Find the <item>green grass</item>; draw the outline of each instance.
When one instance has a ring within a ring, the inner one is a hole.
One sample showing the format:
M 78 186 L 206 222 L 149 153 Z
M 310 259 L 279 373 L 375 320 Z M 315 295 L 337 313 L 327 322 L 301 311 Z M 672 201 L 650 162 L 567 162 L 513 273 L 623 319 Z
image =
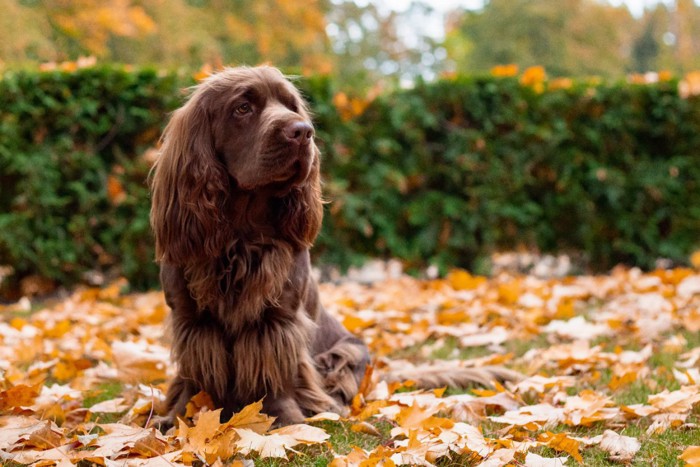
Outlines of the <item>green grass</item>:
M 116 398 L 122 394 L 124 390 L 124 384 L 117 381 L 109 381 L 101 384 L 95 389 L 86 392 L 83 401 L 83 407 L 88 408 L 97 403 Z
M 125 388 L 123 383 L 115 381 L 101 383 L 97 388 L 86 392 L 85 398 L 83 400 L 83 407 L 88 408 L 100 402 L 116 398 L 122 395 Z M 113 423 L 119 421 L 124 413 L 97 413 L 92 415 L 91 420 L 96 422 L 105 423 Z

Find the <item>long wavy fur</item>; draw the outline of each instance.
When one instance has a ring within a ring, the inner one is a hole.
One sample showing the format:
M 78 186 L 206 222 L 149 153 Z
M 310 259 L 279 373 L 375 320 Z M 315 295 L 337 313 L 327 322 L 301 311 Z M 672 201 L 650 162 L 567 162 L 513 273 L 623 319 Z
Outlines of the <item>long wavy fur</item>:
M 341 412 L 356 392 L 369 360 L 367 349 L 320 306 L 316 282 L 311 277 L 309 251 L 321 227 L 322 209 L 318 151 L 306 106 L 295 87 L 273 67 L 227 69 L 196 86 L 186 103 L 173 113 L 162 138 L 161 153 L 149 177 L 152 196 L 151 222 L 156 242 L 156 259 L 161 265 L 161 282 L 171 313 L 172 355 L 179 368 L 168 390 L 165 426 L 182 414 L 189 399 L 202 389 L 211 395 L 225 417 L 245 405 L 264 398 L 264 409 L 276 417 L 279 424 L 298 422 L 311 413 L 329 410 Z M 469 377 L 482 383 L 499 372 L 472 371 L 441 380 L 439 371 L 425 372 L 425 384 L 438 384 L 445 379 L 462 385 Z M 419 384 L 421 375 L 410 374 Z

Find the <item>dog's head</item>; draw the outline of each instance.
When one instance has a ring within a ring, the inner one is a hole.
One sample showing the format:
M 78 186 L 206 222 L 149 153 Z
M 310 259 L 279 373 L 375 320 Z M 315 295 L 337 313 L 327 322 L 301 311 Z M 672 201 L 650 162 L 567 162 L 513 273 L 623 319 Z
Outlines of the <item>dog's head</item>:
M 229 174 L 242 190 L 253 190 L 270 185 L 282 192 L 292 187 L 302 185 L 308 178 L 312 168 L 318 170 L 318 151 L 314 143 L 314 131 L 305 103 L 297 90 L 276 68 L 268 67 L 228 69 L 205 80 L 193 97 L 209 120 L 212 132 L 210 141 L 218 159 L 225 165 Z
M 213 256 L 219 253 L 223 236 L 230 227 L 234 198 L 277 200 L 285 206 L 284 219 L 271 219 L 304 244 L 310 245 L 320 226 L 321 206 L 319 174 L 319 152 L 314 142 L 314 131 L 305 102 L 293 84 L 275 67 L 253 67 L 229 68 L 211 76 L 196 86 L 185 105 L 175 111 L 163 134 L 161 154 L 153 169 L 151 178 L 152 198 L 151 222 L 156 236 L 157 258 L 181 263 L 197 255 Z M 294 215 L 312 212 L 314 219 L 295 219 Z M 259 203 L 257 208 L 266 209 L 270 202 Z M 259 214 L 267 219 L 275 217 L 268 212 Z

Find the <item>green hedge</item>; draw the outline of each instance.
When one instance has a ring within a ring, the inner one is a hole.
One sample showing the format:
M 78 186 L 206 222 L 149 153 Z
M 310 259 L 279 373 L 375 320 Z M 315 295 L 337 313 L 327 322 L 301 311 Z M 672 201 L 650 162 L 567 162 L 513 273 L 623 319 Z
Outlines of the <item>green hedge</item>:
M 420 83 L 414 89 L 382 95 L 354 123 L 347 150 L 351 157 L 334 159 L 330 170 L 344 185 L 334 207 L 340 211 L 329 227 L 344 230 L 343 241 L 354 251 L 372 255 L 396 256 L 418 266 L 428 261 L 444 266 L 456 265 L 471 266 L 497 249 L 525 246 L 547 252 L 568 251 L 583 253 L 594 269 L 604 269 L 620 262 L 650 268 L 660 256 L 682 263 L 700 243 L 700 101 L 696 98 L 680 98 L 676 81 L 647 85 L 577 83 L 568 88 L 539 91 L 520 84 L 517 78 L 464 77 L 427 84 Z
M 148 166 L 141 157 L 144 151 L 155 144 L 168 111 L 177 105 L 181 98 L 181 80 L 174 74 L 160 74 L 152 70 L 129 71 L 118 67 L 84 68 L 75 72 L 6 72 L 0 83 L 0 264 L 10 264 L 15 270 L 15 279 L 34 274 L 67 284 L 83 280 L 86 271 L 104 272 L 116 268 L 139 286 L 153 285 L 157 269 L 154 263 L 148 222 L 149 204 L 146 180 Z
M 322 261 L 346 265 L 365 256 L 401 257 L 410 265 L 473 266 L 496 249 L 525 246 L 546 251 L 573 251 L 585 254 L 592 266 L 601 269 L 622 262 L 650 268 L 659 256 L 681 262 L 700 244 L 700 100 L 680 98 L 675 81 L 649 85 L 577 83 L 570 87 L 539 92 L 514 78 L 468 77 L 417 84 L 415 88 L 382 94 L 354 119 L 342 118 L 333 102 L 338 90 L 328 78 L 314 77 L 298 82 L 312 104 L 323 154 L 326 195 L 331 201 L 316 251 Z M 192 77 L 106 65 L 69 72 L 7 71 L 0 81 L 0 263 L 13 266 L 16 280 L 34 274 L 65 284 L 83 280 L 88 271 L 123 273 L 138 288 L 157 284 L 148 220 L 149 202 L 146 184 L 148 150 L 154 147 L 169 112 L 183 101 L 181 89 L 192 84 Z

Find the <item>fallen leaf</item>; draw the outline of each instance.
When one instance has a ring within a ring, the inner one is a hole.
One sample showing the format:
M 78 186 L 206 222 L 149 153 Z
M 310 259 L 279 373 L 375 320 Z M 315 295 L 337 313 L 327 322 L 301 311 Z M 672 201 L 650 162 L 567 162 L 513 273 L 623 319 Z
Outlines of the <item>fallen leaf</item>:
M 684 450 L 682 454 L 678 456 L 678 457 L 685 462 L 687 467 L 700 467 L 700 446 L 689 446 Z
M 297 445 L 298 441 L 291 436 L 287 435 L 274 434 L 270 435 L 262 435 L 248 429 L 238 428 L 234 430 L 238 434 L 239 438 L 235 443 L 236 448 L 243 454 L 247 455 L 254 451 L 262 458 L 274 457 L 287 459 L 287 450 Z
M 617 462 L 630 463 L 639 450 L 641 446 L 640 442 L 635 438 L 621 435 L 611 430 L 606 430 L 603 434 L 599 447 L 610 454 L 610 459 Z
M 373 436 L 380 437 L 382 436 L 378 429 L 373 425 L 365 421 L 361 421 L 361 422 L 353 424 L 351 427 L 351 431 L 358 433 L 368 434 Z
M 525 458 L 525 467 L 563 467 L 568 459 L 568 457 L 546 458 L 533 453 L 528 452 Z

